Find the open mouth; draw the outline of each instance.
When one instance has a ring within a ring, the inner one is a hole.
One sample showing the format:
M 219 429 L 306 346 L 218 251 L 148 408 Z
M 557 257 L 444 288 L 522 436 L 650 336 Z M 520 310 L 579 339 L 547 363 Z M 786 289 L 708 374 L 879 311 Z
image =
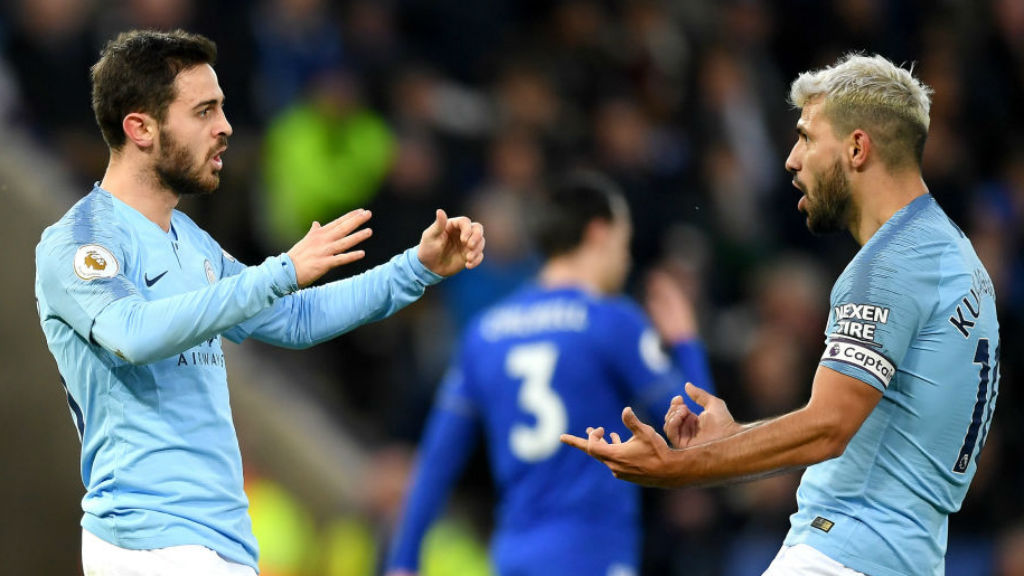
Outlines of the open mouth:
M 223 167 L 223 160 L 220 155 L 228 148 L 224 147 L 215 152 L 211 159 L 213 165 L 216 170 L 221 170 Z

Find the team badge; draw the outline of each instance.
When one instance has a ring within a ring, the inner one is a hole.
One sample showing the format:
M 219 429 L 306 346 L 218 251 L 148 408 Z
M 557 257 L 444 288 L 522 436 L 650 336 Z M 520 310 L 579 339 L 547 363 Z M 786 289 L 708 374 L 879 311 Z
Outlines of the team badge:
M 217 276 L 210 261 L 205 259 L 204 264 L 205 273 L 209 283 L 212 284 L 217 281 Z
M 665 372 L 671 367 L 671 359 L 662 348 L 660 339 L 654 330 L 648 328 L 643 333 L 640 340 L 639 345 L 640 356 L 648 367 L 654 372 L 660 373 Z
M 99 278 L 113 278 L 119 271 L 119 264 L 111 251 L 104 247 L 96 244 L 90 244 L 79 247 L 74 256 L 74 268 L 77 275 L 82 279 L 88 281 Z

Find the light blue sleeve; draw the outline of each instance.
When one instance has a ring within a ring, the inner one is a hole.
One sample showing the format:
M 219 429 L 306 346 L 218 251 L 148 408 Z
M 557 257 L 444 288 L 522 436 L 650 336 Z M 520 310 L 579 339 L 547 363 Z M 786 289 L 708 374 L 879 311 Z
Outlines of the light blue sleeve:
M 66 323 L 81 337 L 88 341 L 91 337 L 95 318 L 111 303 L 126 297 L 139 297 L 138 291 L 130 279 L 120 273 L 109 277 L 101 276 L 84 279 L 76 271 L 75 263 L 80 248 L 94 247 L 98 252 L 107 254 L 111 260 L 110 264 L 118 269 L 126 259 L 124 245 L 129 241 L 121 235 L 116 227 L 102 230 L 96 237 L 90 237 L 87 244 L 83 246 L 72 238 L 69 226 L 56 225 L 46 231 L 36 250 L 37 291 L 46 302 L 46 310 L 41 311 Z
M 249 268 L 242 273 L 219 281 L 205 288 L 162 299 L 147 301 L 137 293 L 110 302 L 96 317 L 91 330 L 92 339 L 131 364 L 145 364 L 177 354 L 218 335 L 261 312 L 279 299 L 297 289 L 294 269 L 289 256 L 283 255 L 269 258 L 261 265 Z
M 388 262 L 356 276 L 317 287 L 301 290 L 281 299 L 269 308 L 224 335 L 231 340 L 237 342 L 249 337 L 275 345 L 290 348 L 305 348 L 333 338 L 366 323 L 386 318 L 421 297 L 427 287 L 441 281 L 442 277 L 430 271 L 418 260 L 415 246 L 394 257 Z
M 927 313 L 928 300 L 934 301 L 937 282 L 929 278 L 931 267 L 920 258 L 913 260 L 894 248 L 892 241 L 885 252 L 862 250 L 836 283 L 831 298 L 831 306 L 826 333 L 827 340 L 820 364 L 862 381 L 883 392 L 889 385 Z

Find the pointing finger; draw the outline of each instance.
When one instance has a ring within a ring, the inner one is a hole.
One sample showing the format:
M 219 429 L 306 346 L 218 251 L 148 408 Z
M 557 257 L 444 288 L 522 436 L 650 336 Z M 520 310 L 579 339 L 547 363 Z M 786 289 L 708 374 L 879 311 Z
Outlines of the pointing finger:
M 587 453 L 587 439 L 568 434 L 560 434 L 560 441 L 565 444 L 573 447 Z

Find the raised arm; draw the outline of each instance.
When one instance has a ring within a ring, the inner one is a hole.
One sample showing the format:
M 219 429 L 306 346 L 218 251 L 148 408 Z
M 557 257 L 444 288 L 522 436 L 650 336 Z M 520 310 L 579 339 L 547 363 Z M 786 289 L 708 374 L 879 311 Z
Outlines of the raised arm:
M 623 412 L 623 421 L 634 436 L 624 443 L 614 434 L 609 442 L 605 439 L 603 428 L 589 429 L 587 439 L 563 434 L 562 441 L 588 453 L 608 466 L 616 477 L 640 484 L 665 487 L 715 484 L 752 478 L 812 464 L 839 456 L 882 397 L 881 391 L 861 381 L 820 365 L 814 379 L 810 402 L 805 407 L 773 419 L 741 426 L 732 421 L 731 416 L 717 420 L 719 428 L 706 431 L 707 442 L 693 444 L 683 449 L 672 449 L 652 427 L 639 421 L 628 406 Z M 716 398 L 714 403 L 707 403 L 702 418 L 719 415 L 728 408 Z
M 475 266 L 482 261 L 485 242 L 481 225 L 464 217 L 448 218 L 444 211 L 438 209 L 435 221 L 423 231 L 420 244 L 392 258 L 389 262 L 357 276 L 297 292 L 225 336 L 235 341 L 250 337 L 276 345 L 291 348 L 304 348 L 330 339 L 366 323 L 386 318 L 420 298 L 428 286 L 438 283 L 445 277 Z M 327 253 L 341 249 L 346 250 L 369 235 L 360 236 L 364 231 L 345 230 L 346 235 L 333 243 Z M 369 212 L 363 211 L 367 215 L 354 217 L 343 225 L 353 229 L 367 220 Z M 322 232 L 314 226 L 309 235 Z M 350 253 L 362 258 L 362 251 Z
M 286 255 L 270 258 L 259 266 L 255 266 L 203 288 L 174 296 L 150 301 L 135 292 L 114 300 L 98 313 L 91 328 L 91 338 L 130 363 L 144 364 L 174 355 L 225 332 L 254 317 L 302 285 L 312 282 L 331 269 L 362 257 L 362 251 L 348 252 L 350 248 L 369 237 L 369 230 L 356 230 L 371 217 L 367 210 L 355 210 L 323 226 L 315 223 L 307 235 Z

